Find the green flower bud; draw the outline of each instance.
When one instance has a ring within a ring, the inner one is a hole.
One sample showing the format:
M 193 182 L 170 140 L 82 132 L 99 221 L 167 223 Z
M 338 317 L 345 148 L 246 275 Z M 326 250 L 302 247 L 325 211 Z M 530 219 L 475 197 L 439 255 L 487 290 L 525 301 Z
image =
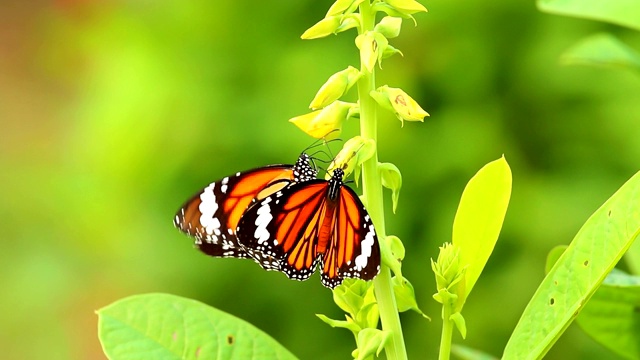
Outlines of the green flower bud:
M 397 37 L 399 34 L 401 29 L 402 19 L 398 17 L 386 16 L 375 26 L 374 30 L 382 34 L 388 39 Z
M 459 251 L 458 247 L 449 243 L 445 243 L 444 246 L 440 247 L 440 251 L 436 262 L 432 262 L 432 268 L 436 275 L 437 285 L 437 289 L 448 289 L 460 281 L 459 277 L 461 274 Z
M 406 15 L 410 15 L 419 12 L 427 12 L 426 8 L 415 0 L 384 0 L 386 3 L 399 12 Z
M 385 85 L 370 93 L 370 94 L 380 106 L 388 110 L 393 111 L 396 116 L 402 123 L 405 121 L 423 121 L 424 117 L 430 115 L 424 110 L 423 110 L 417 102 L 402 90 L 398 88 L 392 88 Z
M 357 36 L 355 40 L 356 45 L 360 51 L 360 57 L 363 64 L 369 72 L 373 71 L 376 62 L 382 59 L 384 51 L 388 44 L 388 40 L 381 33 L 374 31 L 368 31 L 363 34 Z
M 364 0 L 337 0 L 330 8 L 327 13 L 327 16 L 337 15 L 345 13 L 350 13 L 354 11 Z
M 367 160 L 372 157 L 375 151 L 375 141 L 371 139 L 366 139 L 360 136 L 355 136 L 347 141 L 341 150 L 330 164 L 327 170 L 327 177 L 335 168 L 340 168 L 344 170 L 346 176 L 349 174 Z
M 358 69 L 350 66 L 348 68 L 332 75 L 321 87 L 311 103 L 309 107 L 313 110 L 322 108 L 330 104 L 342 96 L 357 82 L 361 75 Z
M 325 37 L 335 33 L 337 28 L 341 25 L 341 16 L 327 16 L 314 25 L 303 33 L 301 37 L 303 39 L 315 39 Z
M 347 119 L 351 108 L 357 106 L 356 104 L 339 101 L 335 101 L 330 105 L 321 110 L 317 110 L 310 113 L 293 118 L 289 120 L 291 122 L 309 135 L 315 138 L 324 138 L 330 135 L 330 137 L 337 137 L 341 130 L 343 121 Z

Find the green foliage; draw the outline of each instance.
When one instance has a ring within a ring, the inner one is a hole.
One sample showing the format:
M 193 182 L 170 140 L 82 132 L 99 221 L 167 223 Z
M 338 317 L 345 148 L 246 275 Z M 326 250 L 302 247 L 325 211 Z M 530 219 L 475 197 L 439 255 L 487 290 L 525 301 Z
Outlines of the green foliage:
M 640 277 L 627 274 L 614 268 L 580 313 L 576 320 L 577 324 L 588 334 L 605 347 L 627 359 L 640 359 L 640 331 L 639 327 L 640 321 Z
M 599 33 L 585 38 L 566 51 L 561 58 L 562 63 L 571 65 L 576 64 L 600 66 L 619 68 L 640 72 L 640 54 L 635 50 L 608 33 Z
M 546 276 L 529 303 L 508 342 L 503 355 L 503 359 L 540 359 L 545 355 L 581 310 L 597 289 L 600 284 L 640 233 L 640 212 L 637 206 L 640 201 L 640 172 L 626 183 L 588 219 L 569 246 Z
M 598 0 L 538 0 L 537 4 L 540 10 L 562 15 L 581 17 L 609 22 L 620 25 L 640 30 L 640 18 L 636 15 L 640 14 L 640 2 L 633 0 L 610 0 L 606 1 Z
M 466 268 L 466 278 L 464 286 L 464 295 L 460 301 L 464 302 L 475 285 L 491 254 L 497 241 L 504 220 L 511 195 L 512 181 L 511 170 L 505 158 L 503 157 L 486 165 L 478 171 L 465 187 L 456 214 L 453 225 L 452 244 L 460 248 L 460 266 Z
M 148 294 L 127 297 L 97 311 L 99 318 L 99 337 L 106 355 L 111 359 L 241 359 L 296 359 L 294 356 L 269 336 L 245 321 L 196 301 L 166 294 Z

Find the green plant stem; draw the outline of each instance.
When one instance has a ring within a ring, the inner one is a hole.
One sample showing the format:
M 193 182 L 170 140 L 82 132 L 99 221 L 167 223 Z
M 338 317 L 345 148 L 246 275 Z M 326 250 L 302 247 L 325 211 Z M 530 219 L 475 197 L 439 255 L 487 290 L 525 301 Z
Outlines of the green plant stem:
M 452 335 L 453 331 L 453 322 L 450 318 L 452 313 L 452 309 L 451 305 L 447 304 L 443 304 L 443 323 L 442 330 L 440 347 L 439 352 L 439 360 L 449 360 L 450 356 Z
M 387 359 L 407 360 L 406 350 L 391 279 L 391 272 L 388 266 L 381 264 L 380 273 L 374 281 L 375 293 L 383 329 L 391 333 L 391 339 L 385 348 Z M 369 214 L 375 225 L 379 240 L 383 242 L 386 236 L 383 205 L 382 186 L 378 166 L 377 145 L 373 156 L 363 164 L 362 184 L 364 196 Z M 375 71 L 369 72 L 361 59 L 361 71 L 363 75 L 358 84 L 358 94 L 360 106 L 360 119 L 361 137 L 377 141 L 377 118 L 376 109 L 377 105 L 369 93 L 375 89 Z M 362 19 L 361 33 L 372 30 L 375 23 L 375 15 L 371 10 L 370 1 L 364 1 L 359 8 Z

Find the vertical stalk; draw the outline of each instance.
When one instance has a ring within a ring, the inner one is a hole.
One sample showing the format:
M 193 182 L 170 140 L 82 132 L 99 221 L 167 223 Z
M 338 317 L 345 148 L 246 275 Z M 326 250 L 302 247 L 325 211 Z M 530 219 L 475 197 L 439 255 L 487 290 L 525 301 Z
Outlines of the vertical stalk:
M 443 324 L 441 336 L 441 340 L 439 352 L 439 360 L 449 360 L 450 356 L 452 335 L 453 329 L 453 321 L 450 319 L 452 307 L 450 304 L 443 304 Z
M 386 265 L 381 264 L 380 274 L 374 279 L 374 288 L 383 330 L 391 331 L 391 339 L 385 348 L 387 359 L 407 360 L 407 355 L 391 279 L 391 271 Z M 365 199 L 368 211 L 375 225 L 378 237 L 383 242 L 386 236 L 384 216 L 382 186 L 378 168 L 377 142 L 376 149 L 373 156 L 363 164 L 362 184 L 363 188 L 363 195 Z M 360 106 L 360 128 L 362 137 L 377 141 L 377 118 L 376 109 L 377 105 L 369 93 L 375 89 L 375 69 L 369 73 L 362 58 L 360 70 L 363 74 L 358 83 L 358 94 Z M 359 7 L 362 23 L 360 33 L 373 30 L 375 23 L 375 15 L 372 11 L 370 1 L 366 0 Z

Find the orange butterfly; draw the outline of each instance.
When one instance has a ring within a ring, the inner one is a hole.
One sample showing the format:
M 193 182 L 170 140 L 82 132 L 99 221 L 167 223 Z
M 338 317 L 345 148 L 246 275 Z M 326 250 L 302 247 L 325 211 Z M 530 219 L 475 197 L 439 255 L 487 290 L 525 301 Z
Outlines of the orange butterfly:
M 259 201 L 247 210 L 241 218 L 236 231 L 239 243 L 246 253 L 267 270 L 283 271 L 290 279 L 307 280 L 318 266 L 321 270 L 321 281 L 324 286 L 333 289 L 347 277 L 371 280 L 380 272 L 380 252 L 377 236 L 371 219 L 356 193 L 342 182 L 344 173 L 342 169 L 336 169 L 329 181 L 317 179 L 297 183 L 276 192 Z

